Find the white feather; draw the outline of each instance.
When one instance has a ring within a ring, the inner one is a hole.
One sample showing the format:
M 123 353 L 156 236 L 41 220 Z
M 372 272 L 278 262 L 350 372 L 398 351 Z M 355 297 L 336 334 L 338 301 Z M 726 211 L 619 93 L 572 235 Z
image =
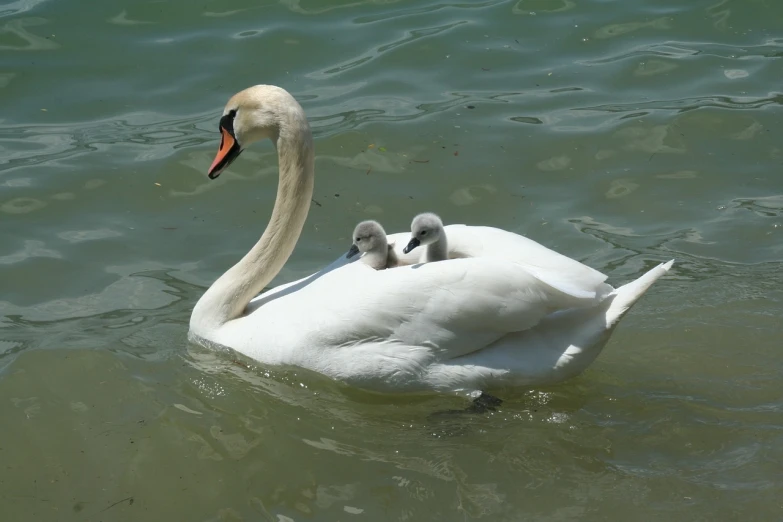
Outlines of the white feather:
M 653 268 L 638 279 L 615 290 L 605 282 L 607 276 L 525 237 L 492 227 L 456 225 L 445 226 L 450 260 L 419 264 L 424 248 L 402 253 L 411 233 L 405 232 L 387 236 L 403 266 L 381 270 L 342 257 L 315 274 L 257 295 L 279 270 L 294 247 L 306 218 L 313 187 L 313 156 L 310 130 L 300 106 L 286 91 L 272 86 L 255 86 L 232 97 L 223 114 L 233 119 L 236 144 L 244 144 L 263 137 L 276 138 L 281 169 L 278 195 L 268 228 L 248 254 L 214 283 L 200 299 L 191 315 L 190 332 L 193 341 L 226 346 L 267 365 L 297 365 L 357 386 L 380 391 L 477 390 L 499 385 L 556 383 L 579 373 L 595 360 L 620 319 L 656 280 L 670 269 L 672 261 Z M 218 155 L 211 172 L 219 174 L 227 146 Z

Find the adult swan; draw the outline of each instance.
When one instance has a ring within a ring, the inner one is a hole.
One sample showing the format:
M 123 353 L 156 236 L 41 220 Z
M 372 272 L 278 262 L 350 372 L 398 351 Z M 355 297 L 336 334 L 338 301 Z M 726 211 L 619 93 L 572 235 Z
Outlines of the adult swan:
M 221 144 L 207 175 L 214 180 L 250 143 L 268 137 L 276 146 L 279 163 L 279 185 L 271 218 L 261 238 L 243 258 L 215 281 L 195 305 L 190 322 L 190 338 L 199 343 L 228 347 L 264 364 L 301 366 L 361 388 L 383 391 L 478 391 L 501 385 L 538 385 L 559 382 L 582 372 L 597 357 L 619 320 L 656 280 L 669 270 L 673 261 L 654 267 L 638 279 L 616 289 L 604 282 L 607 276 L 518 235 L 495 228 L 458 225 L 446 226 L 450 255 L 460 257 L 434 263 L 416 264 L 421 248 L 406 255 L 402 251 L 411 235 L 407 232 L 389 236 L 401 261 L 411 265 L 377 271 L 364 264 L 341 259 L 312 276 L 257 294 L 276 276 L 293 251 L 308 214 L 314 184 L 314 156 L 312 134 L 303 109 L 288 92 L 276 86 L 258 85 L 237 93 L 229 101 L 220 120 Z

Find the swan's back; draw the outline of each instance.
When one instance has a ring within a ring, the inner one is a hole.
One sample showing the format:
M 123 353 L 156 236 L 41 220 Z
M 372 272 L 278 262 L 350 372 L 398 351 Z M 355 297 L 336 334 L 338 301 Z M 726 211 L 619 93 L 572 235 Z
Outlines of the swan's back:
M 552 250 L 526 237 L 493 227 L 479 226 L 469 226 L 457 224 L 444 226 L 449 244 L 449 254 L 450 258 L 471 257 L 482 257 L 502 259 L 515 262 L 521 265 L 546 283 L 564 292 L 587 297 L 591 295 L 598 297 L 604 296 L 613 290 L 611 286 L 605 283 L 607 276 L 596 270 Z M 395 251 L 401 265 L 422 262 L 422 253 L 415 250 L 405 255 L 398 246 Z M 388 236 L 389 241 L 395 241 L 397 245 L 404 244 L 408 236 L 405 232 Z
M 332 348 L 355 346 L 356 351 L 384 349 L 395 344 L 415 349 L 419 347 L 432 356 L 448 359 L 478 350 L 508 333 L 533 327 L 546 315 L 556 310 L 594 307 L 599 299 L 564 292 L 538 279 L 520 266 L 502 259 L 483 258 L 455 260 L 377 271 L 359 262 L 327 273 L 289 295 L 280 295 L 262 304 L 263 313 L 256 316 L 258 309 L 226 326 L 226 331 L 234 330 L 231 346 L 246 345 L 251 351 L 262 350 L 250 356 L 260 360 L 277 360 L 273 352 L 289 351 L 287 355 L 295 357 L 293 347 L 322 346 Z M 307 328 L 278 328 L 301 317 L 308 317 Z M 262 343 L 252 338 L 276 329 L 276 335 Z M 380 348 L 372 339 L 382 339 Z

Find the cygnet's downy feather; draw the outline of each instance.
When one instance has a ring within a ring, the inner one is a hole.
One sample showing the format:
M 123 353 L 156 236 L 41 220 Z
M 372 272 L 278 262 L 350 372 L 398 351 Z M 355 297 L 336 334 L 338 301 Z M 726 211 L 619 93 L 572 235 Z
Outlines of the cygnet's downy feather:
M 402 251 L 406 254 L 420 246 L 426 246 L 426 253 L 424 257 L 424 262 L 430 262 L 441 261 L 449 259 L 448 250 L 448 244 L 442 220 L 435 213 L 423 213 L 416 216 L 413 220 L 411 226 L 411 238 L 407 245 Z
M 352 240 L 353 244 L 346 255 L 347 258 L 351 258 L 357 254 L 361 253 L 360 262 L 364 263 L 377 270 L 393 267 L 397 265 L 397 259 L 393 247 L 388 244 L 386 234 L 383 228 L 377 221 L 371 220 L 360 222 L 353 231 Z

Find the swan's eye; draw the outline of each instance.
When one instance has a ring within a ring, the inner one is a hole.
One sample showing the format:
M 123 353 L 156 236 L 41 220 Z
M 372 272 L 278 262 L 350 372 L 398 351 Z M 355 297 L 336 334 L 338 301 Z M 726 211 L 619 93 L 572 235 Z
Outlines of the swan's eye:
M 356 243 L 357 242 L 359 242 L 362 240 L 360 239 L 362 238 L 359 237 L 355 238 Z
M 428 231 L 424 230 L 420 232 L 420 235 L 424 236 L 425 234 L 426 236 L 427 232 Z
M 221 117 L 219 124 L 219 130 L 224 129 L 234 136 L 234 120 L 237 113 L 237 109 L 233 109 Z M 222 143 L 221 146 L 222 149 Z

